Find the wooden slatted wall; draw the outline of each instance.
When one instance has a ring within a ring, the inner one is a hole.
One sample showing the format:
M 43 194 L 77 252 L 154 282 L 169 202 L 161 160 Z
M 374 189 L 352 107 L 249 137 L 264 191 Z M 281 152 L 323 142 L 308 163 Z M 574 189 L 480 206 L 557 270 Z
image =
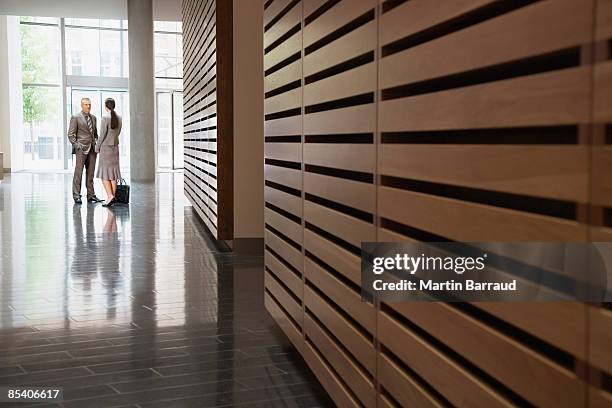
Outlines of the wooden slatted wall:
M 233 206 L 232 185 L 233 181 L 232 106 L 233 97 L 232 84 L 232 29 L 231 24 L 232 0 L 183 0 L 184 60 L 184 162 L 185 194 L 212 234 L 218 239 L 232 240 L 233 230 Z
M 264 2 L 266 274 L 265 293 L 267 307 L 339 406 L 576 407 L 612 407 L 612 311 L 609 306 L 565 303 L 416 303 L 368 304 L 359 299 L 361 241 L 612 241 L 612 0 L 489 1 L 485 0 L 432 1 L 428 0 L 268 0 Z

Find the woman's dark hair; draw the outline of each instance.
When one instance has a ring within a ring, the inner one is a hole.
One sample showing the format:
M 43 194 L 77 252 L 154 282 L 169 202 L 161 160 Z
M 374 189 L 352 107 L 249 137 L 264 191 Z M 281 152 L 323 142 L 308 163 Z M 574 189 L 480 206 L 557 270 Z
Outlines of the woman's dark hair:
M 118 118 L 116 112 L 114 111 L 115 107 L 115 103 L 114 99 L 108 97 L 105 101 L 105 107 L 109 109 L 111 114 L 111 129 L 115 129 L 118 125 Z

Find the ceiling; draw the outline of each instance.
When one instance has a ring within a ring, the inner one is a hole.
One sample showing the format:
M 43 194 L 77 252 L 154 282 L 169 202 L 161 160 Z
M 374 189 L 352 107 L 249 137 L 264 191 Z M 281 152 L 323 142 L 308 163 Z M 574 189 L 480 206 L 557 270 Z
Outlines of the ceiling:
M 55 17 L 117 19 L 127 19 L 127 0 L 0 0 L 0 15 L 32 16 L 43 17 Z M 154 20 L 163 21 L 181 21 L 181 0 L 152 0 L 153 4 L 153 14 Z

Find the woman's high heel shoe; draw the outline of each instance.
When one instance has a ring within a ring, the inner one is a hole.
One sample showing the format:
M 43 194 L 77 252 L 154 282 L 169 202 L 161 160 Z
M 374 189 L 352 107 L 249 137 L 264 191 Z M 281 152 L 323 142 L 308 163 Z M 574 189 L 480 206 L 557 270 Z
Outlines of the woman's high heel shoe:
M 116 204 L 116 200 L 114 196 L 113 198 L 106 203 L 101 206 L 106 207 L 111 207 L 115 202 Z

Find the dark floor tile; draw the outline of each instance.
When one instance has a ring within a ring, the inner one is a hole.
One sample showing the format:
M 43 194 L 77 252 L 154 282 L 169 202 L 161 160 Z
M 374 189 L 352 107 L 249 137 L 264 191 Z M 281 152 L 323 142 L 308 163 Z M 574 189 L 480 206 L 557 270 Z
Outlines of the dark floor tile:
M 25 370 L 18 366 L 7 366 L 3 367 L 0 367 L 0 378 L 6 376 L 16 375 L 25 373 Z

